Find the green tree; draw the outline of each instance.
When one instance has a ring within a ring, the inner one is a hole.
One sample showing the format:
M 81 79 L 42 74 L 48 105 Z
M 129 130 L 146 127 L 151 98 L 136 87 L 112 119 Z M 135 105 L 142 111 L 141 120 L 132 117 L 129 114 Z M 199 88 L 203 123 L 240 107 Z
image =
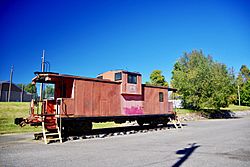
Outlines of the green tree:
M 22 87 L 25 87 L 25 84 L 17 84 L 18 87 L 22 89 Z
M 155 70 L 151 73 L 150 78 L 150 82 L 146 82 L 147 85 L 160 86 L 168 86 L 168 84 L 166 80 L 165 82 L 165 78 L 162 74 L 162 71 L 160 70 Z
M 240 71 L 237 78 L 237 86 L 238 86 L 242 87 L 244 84 L 245 83 L 249 80 L 250 80 L 250 71 L 246 65 L 242 65 L 240 69 Z
M 241 104 L 243 105 L 250 106 L 250 80 L 248 80 L 243 86 L 241 90 Z
M 249 68 L 245 65 L 242 65 L 240 69 L 240 71 L 237 78 L 237 82 L 236 87 L 238 88 L 239 85 L 241 100 L 241 104 L 244 105 L 250 106 L 250 100 L 249 95 L 250 97 L 249 91 L 250 93 L 249 87 L 250 89 L 249 85 L 250 79 L 250 72 Z M 234 102 L 236 103 L 239 101 Z M 237 100 L 239 100 L 238 98 Z
M 249 68 L 245 65 L 242 65 L 240 69 L 240 74 L 242 78 L 244 83 L 245 83 L 250 80 L 250 72 Z
M 36 86 L 31 83 L 30 83 L 26 85 L 25 84 L 24 90 L 27 92 L 32 93 L 36 93 L 37 91 Z
M 45 97 L 44 95 L 45 98 L 54 97 L 54 86 L 52 85 L 46 85 L 45 92 Z
M 217 108 L 228 106 L 232 89 L 233 78 L 227 69 L 225 65 L 220 63 L 214 62 L 211 56 L 206 56 L 200 51 L 192 51 L 190 54 L 186 53 L 175 63 L 174 68 L 172 72 L 173 76 L 172 77 L 172 83 L 173 87 L 177 88 L 183 100 L 184 107 L 189 108 L 199 109 L 204 108 Z

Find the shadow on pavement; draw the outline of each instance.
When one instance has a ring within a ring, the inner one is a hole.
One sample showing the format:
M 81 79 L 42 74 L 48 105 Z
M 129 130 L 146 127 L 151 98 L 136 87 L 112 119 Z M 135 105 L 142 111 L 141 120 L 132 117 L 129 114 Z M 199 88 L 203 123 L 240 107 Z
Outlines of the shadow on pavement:
M 192 143 L 194 144 L 188 144 L 191 146 L 187 148 L 185 148 L 181 150 L 176 151 L 176 154 L 183 155 L 172 167 L 178 167 L 182 165 L 189 157 L 194 151 L 196 149 L 199 147 L 200 147 L 200 145 L 196 145 L 196 143 Z
M 229 110 L 219 110 L 207 109 L 203 109 L 202 112 L 203 116 L 207 117 L 205 118 L 214 119 L 232 119 L 239 118 L 241 117 L 236 117 L 235 113 Z

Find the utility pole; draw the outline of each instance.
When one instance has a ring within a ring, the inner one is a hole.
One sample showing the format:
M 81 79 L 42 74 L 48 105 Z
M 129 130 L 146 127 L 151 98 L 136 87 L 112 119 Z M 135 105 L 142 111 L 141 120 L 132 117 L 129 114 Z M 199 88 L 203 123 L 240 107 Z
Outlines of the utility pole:
M 8 103 L 10 101 L 11 91 L 12 79 L 14 67 L 12 64 L 10 74 L 10 80 L 8 94 Z
M 43 50 L 42 57 L 41 71 L 42 70 L 41 72 L 44 72 L 45 60 L 45 50 Z M 43 83 L 41 83 L 40 86 L 40 101 L 44 100 L 43 99 Z
M 238 86 L 238 93 L 239 103 L 239 107 L 241 105 L 240 102 L 240 95 L 239 84 Z
M 22 89 L 21 94 L 21 102 L 23 102 L 23 98 L 24 88 L 24 84 L 22 84 L 22 88 L 20 89 Z

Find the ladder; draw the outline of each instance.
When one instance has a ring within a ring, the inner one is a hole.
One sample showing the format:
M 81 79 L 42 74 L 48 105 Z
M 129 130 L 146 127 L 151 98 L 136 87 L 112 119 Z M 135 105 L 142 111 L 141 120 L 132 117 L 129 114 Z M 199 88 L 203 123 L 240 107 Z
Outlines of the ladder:
M 59 140 L 60 142 L 61 143 L 62 143 L 61 130 L 61 119 L 60 115 L 51 115 L 50 113 L 49 117 L 54 116 L 55 116 L 55 120 L 52 124 L 52 122 L 47 122 L 46 116 L 47 118 L 48 116 L 46 115 L 42 116 L 42 125 L 43 135 L 44 143 L 47 144 L 51 141 L 55 141 Z M 54 132 L 50 132 L 46 130 L 46 126 L 49 124 L 49 126 L 54 126 L 56 127 Z M 58 123 L 57 120 L 58 116 L 60 120 L 60 127 L 58 127 Z
M 169 118 L 170 122 L 174 124 L 172 125 L 174 125 L 176 129 L 181 128 L 182 130 L 183 127 L 178 117 L 176 115 L 176 118 L 174 119 Z M 178 125 L 178 126 L 177 127 L 177 125 Z

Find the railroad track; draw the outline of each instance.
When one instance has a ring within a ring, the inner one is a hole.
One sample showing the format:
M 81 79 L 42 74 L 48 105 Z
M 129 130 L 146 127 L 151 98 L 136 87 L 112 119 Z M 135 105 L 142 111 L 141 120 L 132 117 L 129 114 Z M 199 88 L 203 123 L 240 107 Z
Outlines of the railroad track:
M 105 138 L 109 137 L 118 136 L 130 135 L 140 133 L 148 133 L 158 131 L 162 131 L 172 129 L 176 129 L 174 125 L 173 124 L 169 124 L 164 126 L 165 125 L 152 126 L 148 125 L 140 126 L 135 125 L 133 126 L 126 126 L 110 128 L 94 129 L 89 132 L 84 133 L 72 134 L 63 134 L 63 141 L 80 140 L 88 139 L 101 138 Z M 35 135 L 34 133 L 35 140 L 41 140 L 43 136 L 43 134 L 41 133 L 36 133 Z

